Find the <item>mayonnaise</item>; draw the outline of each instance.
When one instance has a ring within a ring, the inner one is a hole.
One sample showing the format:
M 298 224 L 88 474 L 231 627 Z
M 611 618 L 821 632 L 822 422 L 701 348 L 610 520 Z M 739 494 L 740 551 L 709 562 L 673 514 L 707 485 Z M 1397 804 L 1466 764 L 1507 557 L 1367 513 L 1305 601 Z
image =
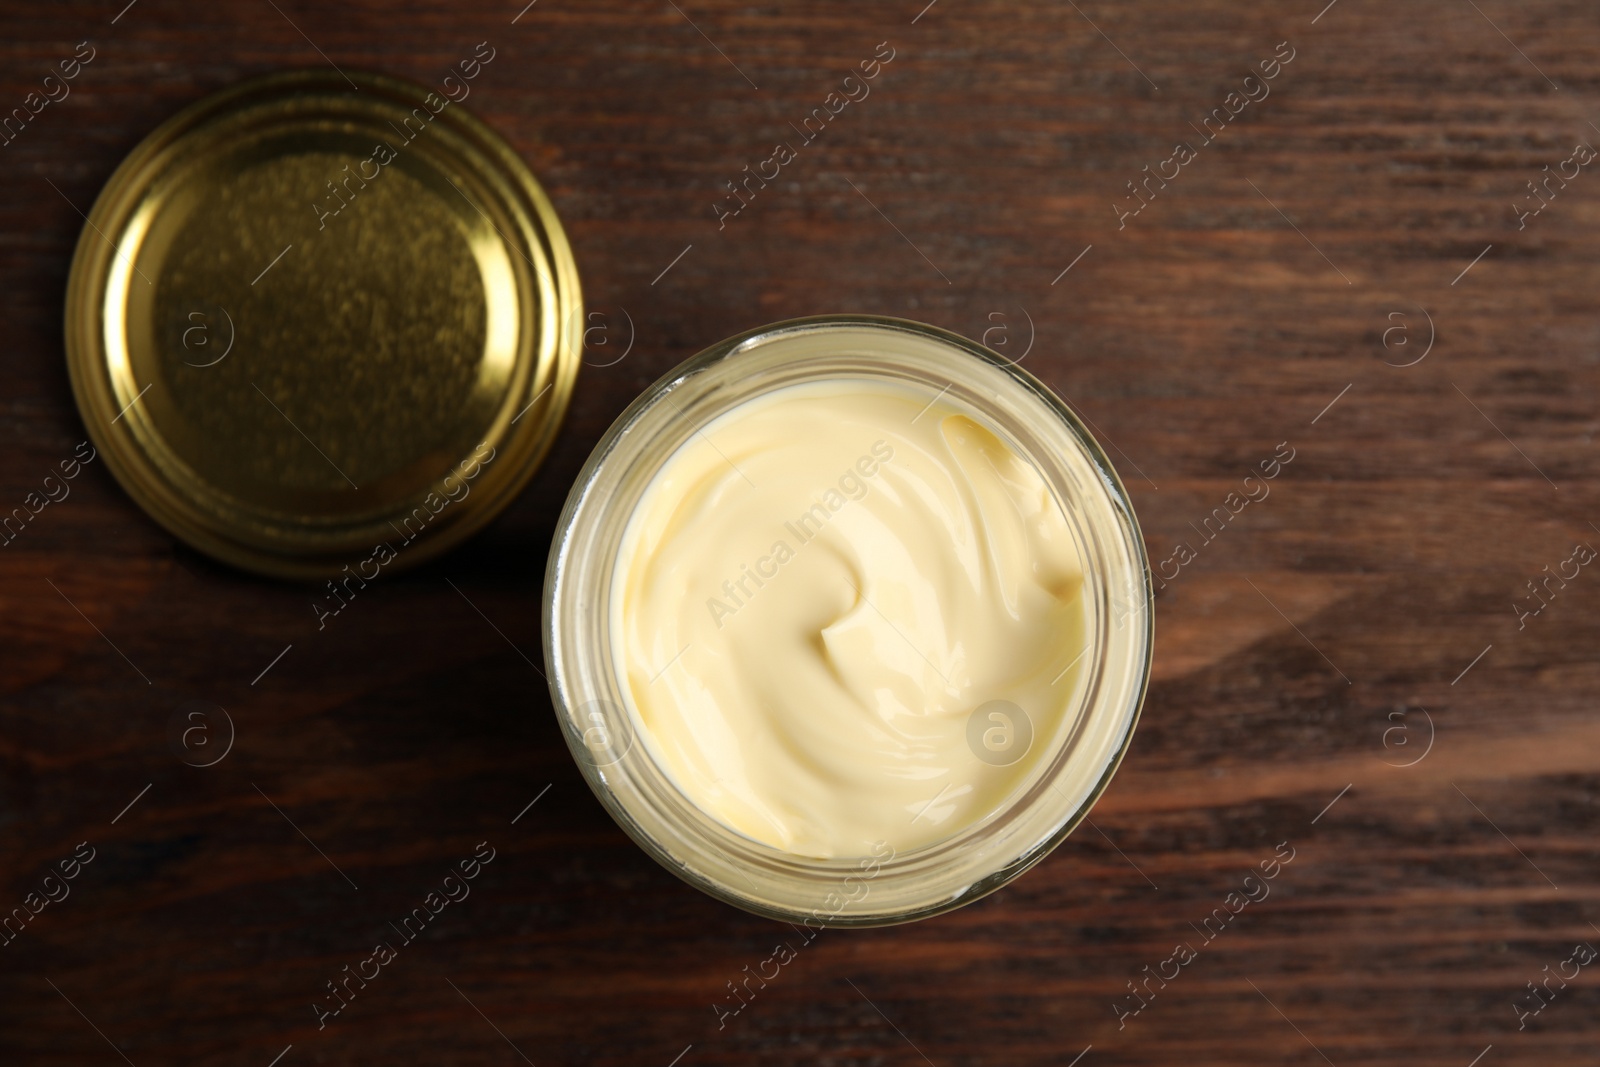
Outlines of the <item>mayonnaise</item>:
M 741 404 L 704 428 L 668 459 L 645 491 L 624 533 L 612 586 L 612 640 L 630 716 L 652 755 L 693 803 L 729 827 L 780 850 L 811 857 L 864 857 L 881 841 L 901 852 L 943 839 L 999 810 L 1036 772 L 1066 731 L 1075 688 L 1086 665 L 1081 556 L 1061 505 L 1036 470 L 986 428 L 936 394 L 864 379 L 786 386 Z

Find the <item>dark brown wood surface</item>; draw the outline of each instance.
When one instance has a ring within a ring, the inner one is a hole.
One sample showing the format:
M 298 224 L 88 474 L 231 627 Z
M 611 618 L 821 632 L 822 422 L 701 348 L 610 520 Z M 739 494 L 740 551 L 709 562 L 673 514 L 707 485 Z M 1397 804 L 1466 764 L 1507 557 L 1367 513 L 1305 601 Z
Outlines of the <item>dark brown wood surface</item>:
M 1520 621 L 1514 604 L 1585 541 L 1599 545 L 1600 177 L 1574 147 L 1600 143 L 1600 24 L 1585 0 L 1194 2 L 689 2 L 404 3 L 6 3 L 0 16 L 0 109 L 10 110 L 85 39 L 95 59 L 0 154 L 0 511 L 20 505 L 85 435 L 65 378 L 60 320 L 68 263 L 87 208 L 124 153 L 176 109 L 251 74 L 324 62 L 435 83 L 482 40 L 498 51 L 465 105 L 508 137 L 549 190 L 575 244 L 589 308 L 605 315 L 557 451 L 519 501 L 484 533 L 435 564 L 382 580 L 319 633 L 304 589 L 240 575 L 173 543 L 94 462 L 0 554 L 0 906 L 18 907 L 82 841 L 94 857 L 0 954 L 0 1063 L 8 1065 L 621 1064 L 1431 1064 L 1594 1063 L 1600 1047 L 1600 967 L 1527 993 L 1600 935 L 1599 573 L 1586 566 Z M 1139 734 L 1092 822 L 1013 886 L 956 913 L 905 928 L 822 934 L 723 1026 L 714 1007 L 792 931 L 705 898 L 650 862 L 607 818 L 569 759 L 537 672 L 542 568 L 561 499 L 594 441 L 643 385 L 718 338 L 785 317 L 841 310 L 908 316 L 988 339 L 1064 394 L 1096 427 L 1127 483 L 1158 565 L 1186 541 L 1196 553 L 1157 596 L 1155 671 Z M 470 889 L 320 1031 L 312 1004 L 482 841 L 496 852 Z M 748 207 L 719 231 L 713 204 L 884 41 L 894 60 Z M 227 758 L 204 769 L 180 761 L 168 724 L 192 700 L 224 706 L 237 731 Z M 1194 528 L 1284 441 L 1295 459 L 1209 544 Z M 1213 941 L 1196 929 L 1282 841 L 1295 858 Z M 1195 128 L 1280 50 L 1289 61 L 1208 143 Z M 1197 955 L 1119 1027 L 1118 1005 L 1183 942 Z M 1195 153 L 1136 216 L 1128 182 L 1171 168 L 1177 142 Z

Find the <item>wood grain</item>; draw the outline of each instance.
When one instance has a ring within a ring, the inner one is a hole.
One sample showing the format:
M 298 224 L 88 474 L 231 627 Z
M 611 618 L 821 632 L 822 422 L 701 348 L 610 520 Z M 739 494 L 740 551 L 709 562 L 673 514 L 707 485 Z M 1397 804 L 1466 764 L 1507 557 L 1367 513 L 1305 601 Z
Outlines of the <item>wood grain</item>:
M 64 374 L 60 305 L 81 217 L 124 153 L 174 110 L 250 74 L 323 62 L 433 82 L 481 40 L 499 50 L 464 105 L 505 134 L 547 186 L 575 245 L 589 307 L 638 331 L 626 359 L 594 349 L 558 448 L 528 491 L 485 533 L 438 563 L 379 582 L 320 633 L 305 590 L 235 574 L 172 542 L 93 463 L 0 554 L 0 907 L 15 907 L 82 841 L 96 857 L 0 954 L 0 1062 L 8 1064 L 462 1064 L 1052 1064 L 1414 1064 L 1593 1063 L 1600 1036 L 1600 972 L 1583 970 L 1519 1031 L 1516 998 L 1583 940 L 1600 945 L 1600 732 L 1595 723 L 1600 578 L 1586 569 L 1520 629 L 1512 599 L 1596 532 L 1598 176 L 1583 169 L 1520 229 L 1513 203 L 1598 131 L 1600 32 L 1580 0 L 1289 3 L 1150 2 L 670 3 L 136 3 L 0 5 L 0 108 L 16 107 L 85 38 L 98 50 L 71 89 L 0 150 L 0 510 L 18 505 L 84 436 Z M 721 1029 L 713 1005 L 793 931 L 705 899 L 650 862 L 604 815 L 565 753 L 537 670 L 542 567 L 564 492 L 602 430 L 644 385 L 703 346 L 765 321 L 837 310 L 909 316 L 1001 343 L 1092 420 L 1132 492 L 1153 560 L 1164 559 L 1280 441 L 1295 460 L 1158 595 L 1155 679 L 1134 748 L 1092 822 L 1006 891 L 946 917 L 888 931 L 824 932 Z M 497 852 L 472 887 L 320 1031 L 311 1004 L 483 840 Z M 712 204 L 883 41 L 896 51 L 866 99 L 849 107 L 723 230 Z M 185 766 L 168 742 L 169 720 L 191 700 L 225 706 L 238 739 L 215 767 Z M 1197 927 L 1281 841 L 1296 858 L 1213 942 Z M 1286 40 L 1295 58 L 1207 145 L 1193 128 Z M 1120 1028 L 1114 1004 L 1185 941 L 1198 956 Z M 1183 141 L 1194 158 L 1120 229 L 1115 205 Z

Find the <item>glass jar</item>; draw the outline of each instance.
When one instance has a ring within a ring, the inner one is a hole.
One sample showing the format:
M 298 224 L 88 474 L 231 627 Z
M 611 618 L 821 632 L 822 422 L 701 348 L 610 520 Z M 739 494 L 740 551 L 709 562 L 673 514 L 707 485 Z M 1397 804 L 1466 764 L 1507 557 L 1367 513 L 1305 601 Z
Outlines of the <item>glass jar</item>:
M 1002 886 L 1042 859 L 1082 821 L 1107 785 L 1129 744 L 1148 682 L 1152 642 L 1150 575 L 1138 525 L 1121 481 L 1083 423 L 1043 383 L 991 350 L 945 330 L 905 320 L 864 316 L 827 316 L 777 323 L 722 341 L 679 365 L 637 398 L 602 438 L 578 477 L 558 523 L 546 573 L 543 631 L 550 692 L 567 741 L 592 790 L 622 828 L 660 864 L 706 893 L 754 913 L 811 927 L 884 925 L 927 917 L 968 903 Z M 747 401 L 781 387 L 826 380 L 865 380 L 909 385 L 975 417 L 1036 468 L 1062 507 L 1083 557 L 1086 650 L 1061 729 L 1039 742 L 1051 745 L 1001 808 L 933 843 L 896 853 L 891 847 L 863 857 L 824 859 L 795 855 L 746 837 L 695 805 L 668 776 L 628 706 L 611 639 L 613 580 L 625 528 L 648 485 L 672 455 L 707 424 Z

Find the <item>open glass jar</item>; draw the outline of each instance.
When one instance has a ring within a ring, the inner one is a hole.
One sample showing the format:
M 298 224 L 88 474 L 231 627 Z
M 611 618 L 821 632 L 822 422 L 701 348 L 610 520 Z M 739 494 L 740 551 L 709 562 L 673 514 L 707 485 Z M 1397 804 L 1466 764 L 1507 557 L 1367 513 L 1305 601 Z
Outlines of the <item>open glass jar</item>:
M 716 898 L 763 916 L 813 926 L 871 926 L 910 921 L 958 907 L 1000 887 L 1039 861 L 1087 815 L 1127 750 L 1147 685 L 1152 643 L 1148 563 L 1131 505 L 1106 456 L 1077 417 L 1043 383 L 985 347 L 938 328 L 893 318 L 828 316 L 778 323 L 720 342 L 677 367 L 640 396 L 612 425 L 581 472 L 560 517 L 546 575 L 543 627 L 550 693 L 566 739 L 590 786 L 622 828 L 667 869 Z M 744 835 L 697 805 L 676 783 L 634 709 L 615 645 L 617 565 L 629 522 L 656 476 L 675 454 L 712 422 L 751 400 L 798 384 L 852 382 L 910 388 L 968 415 L 1034 468 L 1064 514 L 1082 561 L 1085 648 L 1059 724 L 1034 740 L 1044 748 L 1004 802 L 940 839 L 905 849 L 826 858 L 794 854 Z

